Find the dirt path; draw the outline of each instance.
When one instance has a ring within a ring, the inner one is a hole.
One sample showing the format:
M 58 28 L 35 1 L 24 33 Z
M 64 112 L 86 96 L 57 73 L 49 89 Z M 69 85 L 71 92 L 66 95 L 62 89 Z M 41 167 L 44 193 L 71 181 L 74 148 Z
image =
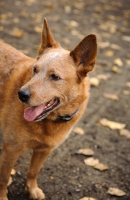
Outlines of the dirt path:
M 83 136 L 73 132 L 67 140 L 58 149 L 57 148 L 47 160 L 41 171 L 39 178 L 39 184 L 46 194 L 46 200 L 79 200 L 83 197 L 92 197 L 98 200 L 130 200 L 130 138 L 120 135 L 118 130 L 112 130 L 108 127 L 104 127 L 99 124 L 100 119 L 104 118 L 121 123 L 126 124 L 126 129 L 130 131 L 130 39 L 130 0 L 109 1 L 105 0 L 95 0 L 87 1 L 83 0 L 73 1 L 62 0 L 62 1 L 55 0 L 51 1 L 31 0 L 18 1 L 14 0 L 0 0 L 0 39 L 1 39 L 26 53 L 31 56 L 37 56 L 37 48 L 40 42 L 40 37 L 41 25 L 44 17 L 47 18 L 52 31 L 54 33 L 55 39 L 61 43 L 63 47 L 70 49 L 74 48 L 81 39 L 88 34 L 93 33 L 97 35 L 99 48 L 97 61 L 95 71 L 90 74 L 91 77 L 94 77 L 100 81 L 99 87 L 91 86 L 91 95 L 88 107 L 82 119 L 77 126 L 83 129 L 85 133 Z M 26 171 L 28 167 L 31 152 L 19 158 L 17 163 L 16 174 L 13 178 L 13 183 L 9 188 L 9 200 L 29 200 L 28 195 L 25 191 Z M 80 148 L 91 148 L 94 152 L 94 158 L 98 158 L 100 162 L 108 166 L 108 170 L 104 171 L 100 171 L 84 164 L 84 159 L 89 157 L 76 153 Z M 127 194 L 121 197 L 112 196 L 106 192 L 111 186 L 122 190 Z M 110 93 L 118 96 L 119 100 L 111 100 L 104 97 L 104 93 Z

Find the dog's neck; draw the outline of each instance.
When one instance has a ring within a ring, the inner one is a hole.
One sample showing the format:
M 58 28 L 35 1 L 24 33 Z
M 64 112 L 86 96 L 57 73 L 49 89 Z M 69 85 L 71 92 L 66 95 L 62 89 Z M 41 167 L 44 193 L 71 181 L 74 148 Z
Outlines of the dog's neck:
M 61 122 L 66 122 L 71 120 L 76 114 L 79 110 L 79 109 L 80 108 L 76 109 L 76 111 L 70 115 L 61 116 L 57 116 L 59 117 L 54 121 Z

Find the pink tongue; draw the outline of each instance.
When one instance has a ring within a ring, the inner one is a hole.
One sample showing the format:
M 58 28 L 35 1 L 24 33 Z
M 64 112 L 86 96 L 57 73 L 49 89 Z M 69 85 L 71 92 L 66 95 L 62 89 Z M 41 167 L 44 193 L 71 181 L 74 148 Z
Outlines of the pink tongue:
M 24 118 L 28 121 L 34 121 L 44 110 L 45 104 L 43 104 L 39 106 L 26 108 L 24 111 Z

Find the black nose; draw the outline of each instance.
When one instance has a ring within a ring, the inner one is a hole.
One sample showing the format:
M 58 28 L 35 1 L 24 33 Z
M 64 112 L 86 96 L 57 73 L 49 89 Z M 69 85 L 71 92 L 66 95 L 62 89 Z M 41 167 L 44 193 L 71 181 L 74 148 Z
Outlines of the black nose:
M 27 103 L 31 95 L 29 91 L 30 90 L 22 90 L 22 89 L 18 91 L 18 95 L 20 100 L 25 103 Z

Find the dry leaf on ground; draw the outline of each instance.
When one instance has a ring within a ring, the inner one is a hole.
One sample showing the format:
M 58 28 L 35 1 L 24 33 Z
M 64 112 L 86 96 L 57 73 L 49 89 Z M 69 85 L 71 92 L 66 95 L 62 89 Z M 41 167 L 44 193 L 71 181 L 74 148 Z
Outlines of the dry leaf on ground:
M 122 129 L 121 131 L 120 129 L 120 134 L 121 136 L 125 136 L 125 137 L 130 139 L 130 131 L 126 129 Z
M 123 94 L 125 95 L 129 95 L 130 93 L 130 91 L 126 90 L 123 90 Z
M 86 165 L 94 167 L 95 165 L 99 164 L 99 160 L 92 157 L 90 158 L 88 158 L 84 160 L 84 162 Z
M 71 42 L 68 38 L 64 38 L 62 39 L 65 44 L 70 45 L 71 43 Z
M 42 27 L 37 26 L 35 27 L 34 28 L 35 32 L 40 33 L 42 32 Z
M 70 6 L 65 6 L 64 9 L 66 14 L 70 14 L 72 9 L 71 8 Z
M 15 37 L 20 38 L 22 37 L 24 33 L 23 32 L 22 30 L 17 28 L 13 28 L 13 29 L 10 34 Z
M 83 39 L 83 35 L 79 32 L 81 31 L 74 30 L 71 30 L 70 32 L 71 34 L 80 38 L 82 37 Z
M 107 50 L 109 51 L 106 51 L 106 56 L 110 57 L 114 55 L 114 51 L 110 50 Z
M 100 82 L 98 78 L 94 77 L 91 77 L 90 80 L 90 85 L 95 86 L 95 87 L 99 86 Z
M 128 87 L 130 87 L 130 82 L 127 82 L 126 85 Z
M 116 73 L 121 74 L 122 72 L 117 66 L 113 66 L 112 69 L 112 71 Z
M 97 78 L 103 80 L 107 80 L 112 76 L 109 74 L 100 74 L 96 76 L 99 77 Z
M 108 99 L 115 100 L 119 100 L 118 96 L 115 94 L 104 93 L 103 96 Z
M 114 60 L 114 64 L 115 64 L 121 67 L 122 65 L 123 67 L 123 63 L 121 59 L 119 58 L 118 58 Z
M 126 193 L 123 191 L 117 188 L 114 188 L 110 187 L 108 191 L 109 194 L 116 196 L 124 196 Z
M 110 46 L 110 42 L 99 42 L 99 47 L 103 49 L 104 49 Z
M 130 36 L 122 36 L 122 39 L 126 41 L 130 42 Z
M 103 171 L 108 170 L 108 166 L 105 165 L 101 163 L 99 163 L 95 165 L 94 168 L 98 170 Z
M 88 156 L 91 156 L 95 153 L 94 152 L 93 150 L 88 148 L 89 149 L 85 148 L 87 149 L 79 149 L 78 153 L 81 154 Z
M 49 179 L 54 180 L 54 177 L 52 176 L 49 177 L 51 178 Z
M 115 50 L 121 50 L 122 49 L 121 46 L 120 46 L 116 44 L 111 44 L 110 47 L 111 48 Z
M 127 59 L 126 62 L 126 64 L 130 65 L 130 60 Z
M 79 200 L 97 200 L 95 198 L 89 197 L 84 197 Z
M 79 127 L 75 127 L 73 130 L 73 132 L 78 134 L 83 135 L 84 134 L 84 130 L 83 129 Z
M 104 118 L 100 120 L 100 124 L 103 126 L 106 126 L 113 130 L 120 130 L 124 128 L 125 128 L 126 125 L 124 124 L 113 121 L 108 120 Z
M 73 20 L 72 19 L 69 23 L 70 26 L 74 27 L 78 27 L 79 25 L 77 21 Z

